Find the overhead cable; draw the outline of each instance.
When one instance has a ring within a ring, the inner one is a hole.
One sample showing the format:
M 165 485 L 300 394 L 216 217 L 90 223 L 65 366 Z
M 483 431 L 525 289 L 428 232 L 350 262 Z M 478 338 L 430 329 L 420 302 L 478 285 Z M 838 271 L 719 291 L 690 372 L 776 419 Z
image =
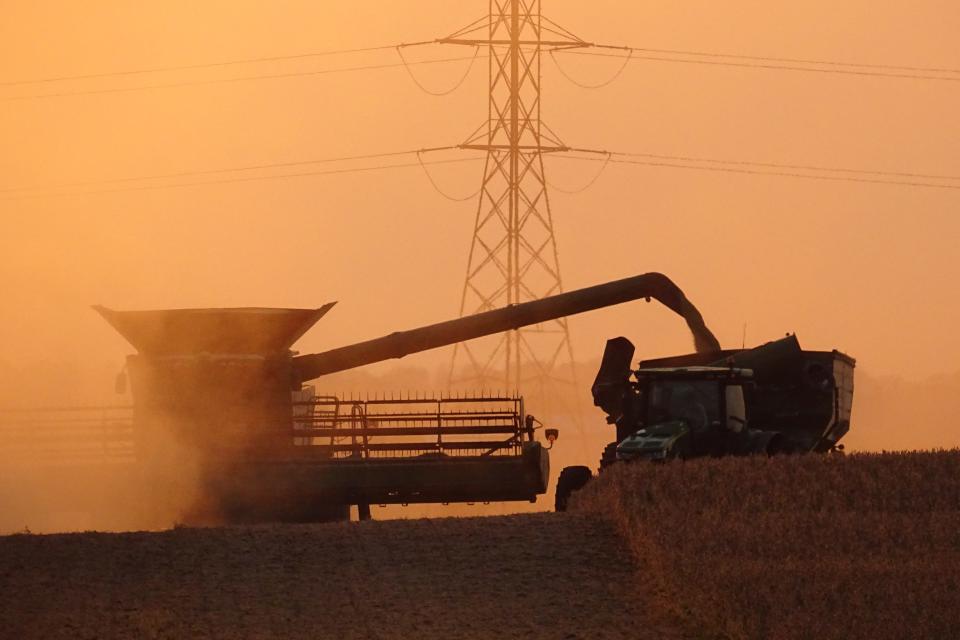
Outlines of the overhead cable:
M 416 42 L 358 48 L 312 52 L 297 54 L 247 58 L 196 64 L 164 66 L 82 74 L 57 76 L 35 79 L 8 81 L 0 81 L 0 86 L 12 86 L 114 77 L 156 73 L 203 69 L 257 63 L 286 61 L 355 53 L 393 49 L 399 46 L 404 47 L 418 46 L 432 43 L 435 41 L 422 41 Z
M 158 185 L 143 185 L 97 190 L 79 191 L 41 194 L 18 195 L 10 197 L 0 197 L 0 201 L 9 201 L 57 197 L 70 197 L 138 191 L 159 190 L 250 182 L 341 174 L 360 173 L 392 169 L 409 168 L 419 167 L 420 162 L 379 165 L 364 167 L 339 169 L 260 176 L 247 176 L 205 181 L 198 181 Z M 454 159 L 431 161 L 424 162 L 424 164 L 433 165 L 461 163 L 478 161 L 483 158 L 460 158 Z
M 559 187 L 555 184 L 549 181 L 547 183 L 550 188 L 564 194 L 573 195 L 584 192 L 595 184 L 609 165 L 612 158 L 612 153 L 606 152 L 602 163 L 599 169 L 590 180 L 580 187 L 575 189 L 567 189 Z
M 128 87 L 118 87 L 99 89 L 70 91 L 42 94 L 24 95 L 0 98 L 0 101 L 11 101 L 86 95 L 121 93 L 148 90 L 175 88 L 240 82 L 254 80 L 277 79 L 383 69 L 403 67 L 406 63 L 385 63 L 376 65 L 368 65 L 317 70 L 246 76 L 228 78 L 178 82 Z M 457 57 L 416 61 L 407 64 L 414 65 L 437 64 L 473 60 L 478 56 L 471 57 Z
M 479 194 L 482 189 L 482 187 L 470 195 L 463 197 L 452 196 L 439 187 L 437 182 L 426 166 L 428 164 L 423 161 L 421 152 L 417 152 L 416 157 L 427 179 L 434 189 L 438 193 L 443 197 L 454 202 L 462 202 L 474 199 Z
M 854 63 L 823 59 L 798 58 L 731 54 L 690 50 L 665 49 L 623 46 L 589 43 L 589 46 L 596 48 L 633 51 L 637 52 L 648 53 L 745 60 L 761 62 L 777 62 L 782 63 L 816 65 L 896 71 L 908 71 L 924 73 L 945 73 L 960 74 L 960 68 L 952 68 L 900 65 L 894 65 L 871 63 Z
M 691 156 L 642 153 L 608 152 L 615 156 L 689 162 L 735 165 L 751 167 L 842 173 L 891 177 L 913 178 L 960 181 L 960 175 L 928 174 L 924 173 L 872 170 L 843 167 L 830 167 L 819 165 L 809 165 L 732 160 Z
M 265 163 L 235 167 L 188 171 L 140 176 L 131 176 L 97 180 L 92 180 L 43 186 L 6 188 L 0 189 L 0 193 L 23 192 L 125 183 L 231 173 L 249 171 L 341 162 L 384 158 L 401 156 L 456 149 L 456 146 L 426 148 L 380 153 L 272 163 Z
M 960 190 L 960 184 L 947 184 L 928 182 L 890 180 L 848 176 L 806 173 L 802 173 L 795 171 L 767 171 L 727 166 L 719 166 L 684 164 L 679 162 L 659 161 L 650 160 L 646 161 L 626 159 L 611 159 L 610 163 L 693 170 L 763 176 L 786 177 L 825 181 L 877 184 L 953 190 Z M 554 155 L 559 158 L 589 161 L 603 161 L 600 157 L 566 156 Z
M 448 89 L 439 91 L 431 90 L 421 83 L 412 70 L 402 51 L 402 47 L 398 46 L 396 51 L 408 74 L 416 86 L 426 93 L 433 96 L 445 96 L 452 93 L 462 86 L 469 75 L 479 54 L 480 46 L 475 46 L 474 53 L 464 73 L 457 82 Z
M 743 62 L 728 61 L 720 59 L 701 59 L 670 57 L 663 55 L 638 55 L 632 52 L 632 59 L 639 60 L 702 65 L 771 70 L 785 70 L 789 71 L 874 77 L 956 82 L 960 81 L 960 75 L 955 76 L 947 75 L 929 75 L 914 73 L 884 72 L 880 71 L 858 70 L 851 68 L 837 68 L 806 66 L 795 66 L 786 64 Z M 553 49 L 558 53 L 573 55 L 592 56 L 614 58 L 624 58 L 631 55 L 630 47 L 622 47 L 626 54 L 606 53 L 600 53 L 561 48 Z
M 827 181 L 891 185 L 956 190 L 960 190 L 960 185 L 941 184 L 909 181 L 899 181 L 841 176 L 820 175 L 778 171 L 761 171 L 728 167 L 716 167 L 674 164 L 665 162 L 622 160 L 612 160 L 611 162 L 619 164 L 634 164 L 650 166 L 742 174 L 749 175 L 774 176 Z
M 554 50 L 550 50 L 549 53 L 551 59 L 563 77 L 575 85 L 585 89 L 599 89 L 607 86 L 617 80 L 622 74 L 633 57 L 633 51 L 630 51 L 629 55 L 623 57 L 624 61 L 616 72 L 609 78 L 598 83 L 590 84 L 584 83 L 575 79 L 565 70 L 557 59 Z

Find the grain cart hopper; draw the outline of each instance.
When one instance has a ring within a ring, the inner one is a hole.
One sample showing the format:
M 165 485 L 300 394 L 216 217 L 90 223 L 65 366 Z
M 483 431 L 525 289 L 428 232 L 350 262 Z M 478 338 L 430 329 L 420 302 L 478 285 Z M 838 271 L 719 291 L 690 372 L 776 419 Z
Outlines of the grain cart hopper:
M 332 303 L 317 309 L 204 309 L 145 311 L 118 311 L 96 306 L 96 310 L 139 351 L 126 360 L 134 403 L 133 424 L 136 459 L 164 483 L 177 482 L 186 463 L 195 468 L 203 489 L 196 516 L 228 520 L 316 520 L 343 517 L 345 505 L 358 504 L 363 517 L 371 504 L 433 502 L 531 500 L 546 491 L 549 473 L 547 452 L 534 437 L 533 420 L 525 415 L 521 399 L 510 397 L 415 398 L 350 401 L 316 395 L 304 383 L 324 375 L 642 298 L 655 298 L 685 318 L 700 349 L 719 347 L 695 308 L 669 279 L 655 272 L 399 333 L 317 354 L 295 355 L 289 347 L 333 307 Z

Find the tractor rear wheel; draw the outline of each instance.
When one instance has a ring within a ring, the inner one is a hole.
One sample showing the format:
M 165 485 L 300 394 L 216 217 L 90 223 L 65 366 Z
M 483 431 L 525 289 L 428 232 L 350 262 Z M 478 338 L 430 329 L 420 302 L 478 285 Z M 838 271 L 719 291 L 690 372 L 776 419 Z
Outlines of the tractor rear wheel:
M 563 469 L 560 474 L 557 483 L 555 501 L 555 510 L 558 512 L 566 512 L 569 499 L 572 494 L 582 488 L 589 482 L 592 477 L 592 472 L 587 466 L 571 466 Z

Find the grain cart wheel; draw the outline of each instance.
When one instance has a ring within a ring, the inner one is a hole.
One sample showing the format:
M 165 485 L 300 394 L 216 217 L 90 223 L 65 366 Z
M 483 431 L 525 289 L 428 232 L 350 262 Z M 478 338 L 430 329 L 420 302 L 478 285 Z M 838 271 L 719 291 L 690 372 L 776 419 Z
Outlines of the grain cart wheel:
M 616 450 L 619 442 L 612 442 L 607 444 L 602 454 L 599 465 L 599 468 L 601 472 L 606 468 L 617 461 L 616 454 Z
M 563 469 L 560 474 L 557 483 L 555 501 L 555 510 L 558 512 L 563 512 L 567 510 L 567 504 L 572 493 L 582 488 L 589 482 L 592 477 L 592 472 L 587 466 L 571 466 Z

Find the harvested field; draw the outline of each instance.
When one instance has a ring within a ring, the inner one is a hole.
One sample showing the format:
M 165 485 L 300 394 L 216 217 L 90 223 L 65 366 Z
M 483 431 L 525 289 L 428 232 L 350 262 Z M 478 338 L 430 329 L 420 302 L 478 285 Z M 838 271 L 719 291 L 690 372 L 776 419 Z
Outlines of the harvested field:
M 648 619 L 622 614 L 644 599 L 625 547 L 609 525 L 578 515 L 534 514 L 504 517 L 174 530 L 159 533 L 22 535 L 0 537 L 0 628 L 4 637 L 19 638 L 491 638 L 677 638 L 681 635 Z
M 960 627 L 960 451 L 706 460 L 664 464 L 618 465 L 573 497 L 572 510 L 611 521 L 623 533 L 647 582 L 675 613 L 710 636 L 757 639 L 902 638 L 956 638 Z

